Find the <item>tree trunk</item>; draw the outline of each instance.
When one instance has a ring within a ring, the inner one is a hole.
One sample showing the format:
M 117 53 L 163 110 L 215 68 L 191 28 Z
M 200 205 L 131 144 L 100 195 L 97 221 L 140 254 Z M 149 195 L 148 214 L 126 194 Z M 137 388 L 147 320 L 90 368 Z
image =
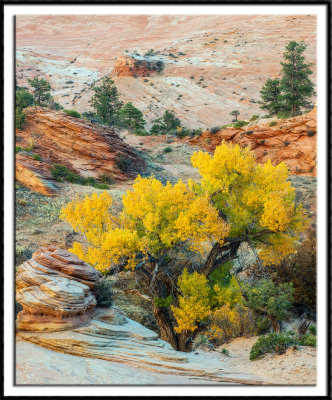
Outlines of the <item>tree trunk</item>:
M 179 350 L 179 346 L 176 333 L 175 333 L 171 319 L 168 311 L 166 307 L 160 307 L 155 305 L 154 298 L 153 300 L 153 309 L 154 315 L 156 319 L 157 324 L 160 330 L 160 335 L 161 339 L 166 341 L 166 342 L 170 343 L 175 350 Z
M 271 321 L 272 319 L 272 327 L 274 332 L 280 332 L 280 325 L 278 321 L 276 319 L 272 318 Z
M 178 341 L 179 351 L 181 351 L 186 352 L 191 351 L 192 345 L 192 340 L 193 333 L 189 331 L 184 331 L 179 334 L 178 335 Z
M 212 272 L 214 264 L 217 258 L 221 251 L 221 247 L 219 243 L 215 243 L 208 256 L 202 271 L 200 271 L 203 275 L 207 276 Z

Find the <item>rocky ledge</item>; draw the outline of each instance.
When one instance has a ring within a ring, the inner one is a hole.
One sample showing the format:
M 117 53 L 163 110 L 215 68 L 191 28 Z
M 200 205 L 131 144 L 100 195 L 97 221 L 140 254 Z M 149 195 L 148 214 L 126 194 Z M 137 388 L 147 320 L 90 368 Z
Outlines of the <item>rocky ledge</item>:
M 25 110 L 26 116 L 26 124 L 23 131 L 17 129 L 16 134 L 18 144 L 23 147 L 29 146 L 33 149 L 33 153 L 38 154 L 45 163 L 51 165 L 55 163 L 65 166 L 83 177 L 92 177 L 97 179 L 103 175 L 116 180 L 124 180 L 135 177 L 145 166 L 145 162 L 136 152 L 133 148 L 124 142 L 112 128 L 90 123 L 82 119 L 71 117 L 62 112 L 40 107 L 30 107 Z
M 317 123 L 316 108 L 306 114 L 288 119 L 282 119 L 263 124 L 258 125 L 254 122 L 242 128 L 229 128 L 223 129 L 213 135 L 208 131 L 204 132 L 200 137 L 196 137 L 190 140 L 191 144 L 200 146 L 212 152 L 223 140 L 239 144 L 243 147 L 249 146 L 255 154 L 259 163 L 266 163 L 270 158 L 274 165 L 284 161 L 292 174 L 308 176 L 316 176 L 316 143 Z

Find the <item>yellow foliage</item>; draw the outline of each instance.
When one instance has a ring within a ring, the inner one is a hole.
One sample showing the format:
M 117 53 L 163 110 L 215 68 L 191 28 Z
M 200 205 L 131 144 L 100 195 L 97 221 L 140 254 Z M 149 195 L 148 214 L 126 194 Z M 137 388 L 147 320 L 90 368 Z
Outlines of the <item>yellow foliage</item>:
M 237 304 L 243 304 L 243 299 L 241 291 L 238 282 L 234 276 L 232 276 L 229 285 L 222 287 L 216 284 L 213 288 L 215 293 L 214 298 L 214 303 L 218 305 L 218 306 L 222 306 L 228 303 L 232 309 Z
M 283 257 L 294 252 L 296 242 L 299 234 L 306 228 L 306 218 L 301 205 L 295 205 L 295 191 L 288 179 L 288 167 L 283 163 L 273 166 L 270 160 L 264 164 L 257 164 L 253 153 L 247 148 L 243 149 L 239 146 L 224 142 L 217 147 L 213 156 L 201 151 L 193 154 L 192 163 L 199 171 L 202 177 L 201 185 L 191 181 L 189 184 L 193 191 L 202 195 L 207 194 L 214 195 L 213 199 L 217 208 L 226 214 L 231 227 L 229 236 L 237 236 L 254 234 L 265 229 L 270 232 L 263 240 L 271 245 L 266 245 L 259 242 L 255 243 L 258 249 L 261 249 L 262 258 L 268 263 L 272 258 L 276 261 L 276 253 Z
M 172 186 L 169 182 L 164 186 L 160 181 L 152 177 L 146 178 L 137 177 L 132 190 L 123 195 L 123 211 L 119 216 L 113 215 L 110 211 L 112 200 L 111 196 L 105 192 L 100 195 L 94 194 L 81 200 L 73 200 L 62 209 L 60 218 L 69 222 L 75 231 L 83 234 L 88 242 L 84 245 L 75 243 L 71 251 L 103 272 L 110 268 L 111 264 L 126 261 L 128 267 L 135 268 L 135 258 L 138 253 L 145 255 L 150 254 L 157 257 L 166 250 L 172 248 L 181 243 L 186 245 L 190 250 L 203 253 L 208 245 L 218 240 L 222 246 L 223 238 L 229 233 L 229 226 L 219 217 L 216 208 L 211 204 L 206 196 L 199 197 L 181 181 Z
M 185 331 L 193 331 L 197 329 L 197 322 L 201 321 L 208 316 L 210 312 L 209 299 L 209 288 L 207 284 L 207 280 L 205 276 L 197 273 L 189 274 L 186 268 L 178 280 L 178 285 L 182 295 L 179 298 L 179 307 L 170 306 L 177 321 L 178 326 L 174 330 L 179 333 Z
M 243 335 L 250 335 L 254 333 L 255 327 L 255 322 L 253 314 L 249 308 L 239 305 L 233 308 L 228 302 L 226 304 L 212 312 L 210 316 L 211 321 L 210 326 L 207 332 L 209 339 L 221 344 L 227 340 L 233 338 Z

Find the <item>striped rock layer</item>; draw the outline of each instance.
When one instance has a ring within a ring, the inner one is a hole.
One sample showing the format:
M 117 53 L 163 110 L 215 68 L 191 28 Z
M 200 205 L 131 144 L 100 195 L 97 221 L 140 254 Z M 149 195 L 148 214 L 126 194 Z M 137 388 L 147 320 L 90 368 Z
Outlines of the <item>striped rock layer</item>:
M 33 331 L 55 331 L 69 329 L 87 322 L 95 312 L 96 300 L 92 290 L 101 274 L 92 267 L 74 255 L 64 250 L 51 246 L 47 248 L 42 248 L 35 252 L 30 260 L 25 262 L 18 267 L 16 278 L 16 299 L 22 305 L 23 309 L 18 315 L 16 325 L 18 330 Z

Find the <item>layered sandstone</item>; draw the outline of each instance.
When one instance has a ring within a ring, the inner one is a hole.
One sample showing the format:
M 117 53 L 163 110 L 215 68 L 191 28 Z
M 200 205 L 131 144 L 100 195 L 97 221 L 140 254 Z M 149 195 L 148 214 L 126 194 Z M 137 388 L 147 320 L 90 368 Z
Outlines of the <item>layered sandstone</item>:
M 128 145 L 117 135 L 113 129 L 103 126 L 90 123 L 84 120 L 68 116 L 65 112 L 53 111 L 40 107 L 26 108 L 26 119 L 25 130 L 16 130 L 16 135 L 21 146 L 32 144 L 34 153 L 38 154 L 45 163 L 52 164 L 59 164 L 84 177 L 92 177 L 98 179 L 102 174 L 117 180 L 124 180 L 137 175 L 145 166 L 144 160 L 139 156 L 133 148 Z M 19 176 L 24 176 L 23 163 Z
M 126 318 L 121 311 L 115 308 L 101 309 L 99 308 L 93 318 L 85 325 L 74 329 L 58 332 L 36 332 L 18 331 L 18 338 L 19 352 L 24 352 L 28 347 L 24 343 L 29 342 L 38 346 L 34 350 L 41 355 L 41 360 L 45 358 L 46 349 L 66 354 L 66 366 L 70 373 L 60 377 L 62 384 L 74 383 L 70 377 L 76 368 L 75 355 L 84 358 L 78 364 L 93 363 L 95 367 L 102 374 L 105 370 L 103 361 L 117 364 L 120 372 L 124 366 L 130 370 L 134 367 L 138 374 L 147 371 L 151 377 L 147 383 L 153 382 L 156 373 L 170 378 L 169 382 L 179 382 L 177 376 L 181 376 L 186 382 L 188 378 L 205 382 L 218 382 L 242 384 L 263 384 L 262 380 L 249 373 L 242 374 L 217 357 L 178 352 L 173 349 L 170 344 L 158 338 L 157 334 L 134 321 Z M 103 384 L 111 383 L 116 384 L 123 383 L 127 384 L 142 383 L 142 381 L 137 382 L 137 376 L 134 372 L 128 375 L 124 383 L 116 372 L 112 377 L 103 376 Z M 17 368 L 19 378 L 26 383 L 27 373 L 22 374 L 20 366 L 28 361 L 19 356 Z M 49 362 L 44 365 L 46 371 L 50 370 Z M 54 357 L 58 357 L 57 353 L 53 353 Z M 48 383 L 44 381 L 40 383 Z
M 265 163 L 270 159 L 274 165 L 284 161 L 288 167 L 291 174 L 312 176 L 316 176 L 316 155 L 317 151 L 316 146 L 317 122 L 316 107 L 307 114 L 292 118 L 283 120 L 276 120 L 268 123 L 257 125 L 253 123 L 242 128 L 229 128 L 221 130 L 213 135 L 208 131 L 204 132 L 200 137 L 196 137 L 190 140 L 191 144 L 202 147 L 211 152 L 224 140 L 228 142 L 236 143 L 243 147 L 249 146 L 253 151 L 259 163 Z
M 48 196 L 54 196 L 59 189 L 50 171 L 50 165 L 47 164 L 41 161 L 36 160 L 29 155 L 21 154 L 16 154 L 16 180 L 18 181 L 28 188 L 34 191 L 42 194 Z
M 148 77 L 159 74 L 163 68 L 163 62 L 159 58 L 151 57 L 138 56 L 134 55 L 120 55 L 116 60 L 114 67 L 112 71 L 112 76 L 121 77 Z
M 41 248 L 32 255 L 32 259 L 21 264 L 18 268 L 16 276 L 16 299 L 22 305 L 23 309 L 18 315 L 16 324 L 17 330 L 28 331 L 59 331 L 73 328 L 86 322 L 92 317 L 96 304 L 96 300 L 92 291 L 101 274 L 92 267 L 71 253 L 53 246 L 46 248 Z

